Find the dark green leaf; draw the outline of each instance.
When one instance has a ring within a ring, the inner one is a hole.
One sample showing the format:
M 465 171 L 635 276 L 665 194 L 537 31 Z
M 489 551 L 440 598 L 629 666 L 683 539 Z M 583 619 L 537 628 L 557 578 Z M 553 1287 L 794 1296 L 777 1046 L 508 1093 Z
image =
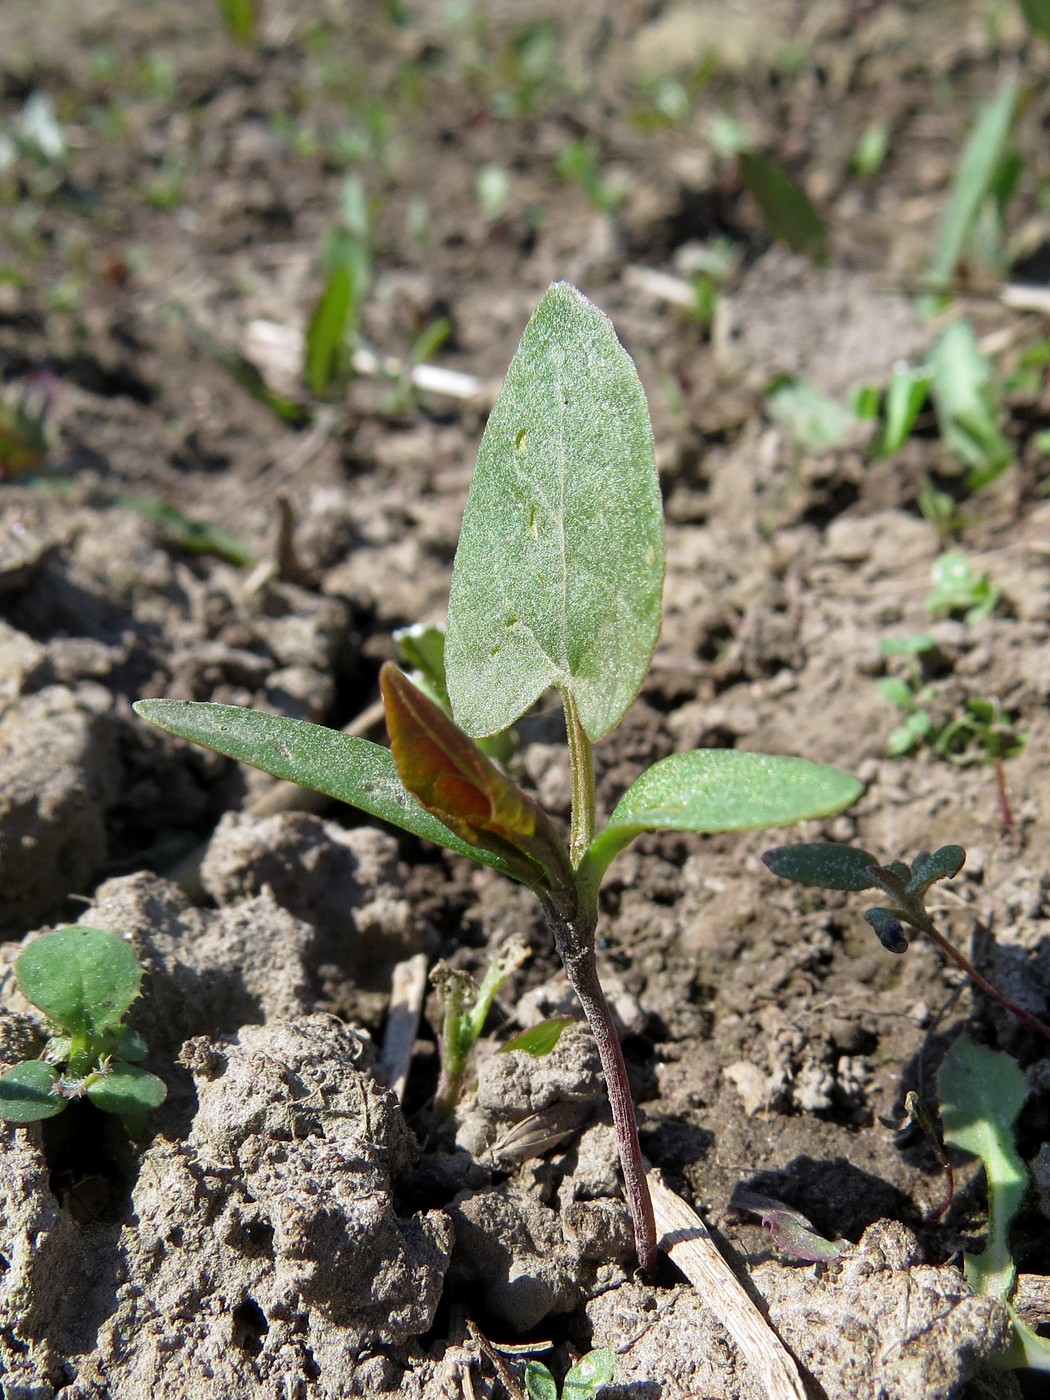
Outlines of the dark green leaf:
M 909 946 L 909 942 L 900 919 L 890 910 L 882 908 L 872 908 L 865 911 L 863 916 L 872 928 L 886 950 L 896 954 L 903 954 Z
M 487 735 L 509 726 L 551 685 L 573 698 L 585 731 L 593 741 L 615 726 L 640 689 L 659 633 L 664 562 L 662 514 L 649 416 L 641 383 L 608 318 L 569 285 L 557 282 L 545 293 L 527 327 L 485 431 L 465 511 L 452 579 L 446 647 L 448 689 L 457 723 L 471 736 Z
M 809 257 L 820 266 L 828 261 L 829 246 L 826 228 L 805 192 L 776 164 L 751 152 L 742 151 L 738 157 L 741 179 L 756 201 L 767 229 L 773 238 L 786 244 L 794 251 Z
M 57 1078 L 57 1073 L 54 1067 L 41 1060 L 20 1062 L 0 1074 L 0 1120 L 21 1124 L 39 1121 L 60 1114 L 67 1106 L 67 1100 L 51 1094 L 51 1090 Z
M 166 1086 L 160 1078 L 135 1066 L 114 1060 L 108 1072 L 99 1074 L 88 1084 L 87 1097 L 101 1110 L 121 1116 L 134 1118 L 161 1105 L 165 1100 L 167 1092 Z
M 344 802 L 410 832 L 511 875 L 511 869 L 503 858 L 468 844 L 420 806 L 404 787 L 391 752 L 379 745 L 301 720 L 265 714 L 240 707 L 165 700 L 138 701 L 133 707 L 140 717 L 172 734 Z
M 1050 43 L 1050 0 L 1020 0 L 1021 9 L 1027 22 L 1034 32 Z
M 501 1054 L 516 1051 L 523 1051 L 537 1058 L 541 1058 L 549 1054 L 555 1047 L 565 1027 L 574 1021 L 570 1015 L 546 1020 L 521 1032 L 501 1047 L 497 1053 Z
M 22 994 L 58 1026 L 73 1036 L 99 1036 L 118 1024 L 139 991 L 142 972 L 132 946 L 113 932 L 79 926 L 69 926 L 41 936 L 28 945 L 16 960 L 15 969 Z
M 935 881 L 954 878 L 962 868 L 966 858 L 965 849 L 959 845 L 945 845 L 921 860 L 917 857 L 912 866 L 911 880 L 908 887 L 910 893 L 923 891 Z
M 879 864 L 878 859 L 867 851 L 841 844 L 817 842 L 778 847 L 763 853 L 762 860 L 774 874 L 803 885 L 830 889 L 859 891 L 875 887 L 875 883 L 870 874 L 871 868 Z

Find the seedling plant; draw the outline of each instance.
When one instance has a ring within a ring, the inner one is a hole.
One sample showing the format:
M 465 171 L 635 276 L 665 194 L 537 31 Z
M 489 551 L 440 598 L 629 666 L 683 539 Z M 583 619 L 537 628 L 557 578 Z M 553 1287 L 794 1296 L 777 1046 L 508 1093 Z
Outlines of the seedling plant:
M 616 1364 L 616 1354 L 607 1350 L 595 1350 L 581 1357 L 566 1374 L 560 1391 L 550 1371 L 543 1363 L 533 1360 L 526 1363 L 524 1379 L 529 1400 L 590 1400 L 605 1386 L 611 1384 Z
M 981 1253 L 964 1255 L 965 1278 L 976 1293 L 1001 1298 L 1010 1312 L 1012 1331 L 1006 1347 L 995 1359 L 1001 1367 L 1050 1370 L 1050 1343 L 1021 1320 L 1011 1302 L 1018 1276 L 1010 1245 L 1010 1228 L 1029 1186 L 1028 1172 L 1016 1146 L 1015 1125 L 1028 1094 L 1024 1073 L 1010 1056 L 975 1044 L 964 1033 L 952 1046 L 938 1071 L 938 1088 L 945 1143 L 979 1157 L 985 1169 L 988 1194 L 988 1229 L 986 1246 Z
M 19 1062 L 0 1075 L 0 1119 L 22 1125 L 57 1116 L 75 1099 L 85 1098 L 101 1110 L 118 1115 L 132 1136 L 144 1130 L 147 1112 L 163 1103 L 167 1090 L 162 1080 L 139 1066 L 148 1050 L 136 1032 L 122 1022 L 140 991 L 142 969 L 131 946 L 113 932 L 71 925 L 37 938 L 25 948 L 15 963 L 16 978 L 24 997 L 46 1015 L 52 1028 L 41 1058 Z
M 862 787 L 850 774 L 802 759 L 721 749 L 672 754 L 643 773 L 621 797 L 603 826 L 597 820 L 593 746 L 617 726 L 645 679 L 659 632 L 664 568 L 663 522 L 650 422 L 641 381 L 607 318 L 570 285 L 556 282 L 544 295 L 525 331 L 483 436 L 454 565 L 444 658 L 451 717 L 390 662 L 379 675 L 392 749 L 308 723 L 231 706 L 158 700 L 139 701 L 138 714 L 169 732 L 322 792 L 494 869 L 534 890 L 596 1041 L 608 1088 L 640 1263 L 647 1272 L 656 1264 L 655 1227 L 622 1050 L 598 975 L 595 943 L 601 882 L 614 859 L 643 831 L 663 830 L 717 833 L 780 825 L 836 813 L 856 799 Z M 548 814 L 475 741 L 507 729 L 551 686 L 561 692 L 571 773 L 572 809 L 568 842 Z
M 1023 1022 L 1050 1039 L 1050 1026 L 1012 1001 L 985 979 L 940 930 L 925 907 L 930 886 L 959 874 L 967 854 L 960 845 L 947 845 L 932 852 L 920 851 L 910 865 L 897 859 L 884 866 L 866 850 L 841 844 L 820 842 L 778 847 L 764 853 L 762 860 L 773 873 L 802 885 L 830 890 L 859 891 L 877 889 L 889 897 L 890 903 L 866 909 L 863 915 L 889 953 L 904 954 L 910 943 L 904 927 L 925 933 L 983 992 Z

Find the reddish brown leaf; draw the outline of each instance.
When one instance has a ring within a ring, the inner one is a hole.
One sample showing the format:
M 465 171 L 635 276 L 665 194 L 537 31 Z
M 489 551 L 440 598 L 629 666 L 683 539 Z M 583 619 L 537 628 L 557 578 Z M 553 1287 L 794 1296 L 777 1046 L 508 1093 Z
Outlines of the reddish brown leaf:
M 392 751 L 403 784 L 419 803 L 467 842 L 503 856 L 514 867 L 519 879 L 531 886 L 544 885 L 550 888 L 571 886 L 573 877 L 566 847 L 544 810 L 494 763 L 448 716 L 389 661 L 381 668 L 380 681 Z

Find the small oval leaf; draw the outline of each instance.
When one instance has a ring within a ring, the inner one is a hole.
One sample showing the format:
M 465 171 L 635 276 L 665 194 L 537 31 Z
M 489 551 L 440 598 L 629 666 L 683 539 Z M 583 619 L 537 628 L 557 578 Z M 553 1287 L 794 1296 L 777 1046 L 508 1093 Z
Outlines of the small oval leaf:
M 553 1376 L 547 1367 L 540 1362 L 533 1360 L 526 1362 L 524 1377 L 529 1400 L 558 1400 L 558 1388 Z
M 617 1358 L 614 1352 L 602 1349 L 592 1351 L 584 1356 L 572 1366 L 565 1376 L 562 1389 L 562 1400 L 589 1400 L 603 1387 L 611 1382 L 616 1368 Z
M 101 1110 L 121 1116 L 135 1118 L 162 1105 L 167 1095 L 167 1087 L 160 1078 L 138 1067 L 115 1060 L 109 1071 L 94 1078 L 87 1088 L 87 1097 Z
M 0 1076 L 0 1120 L 21 1124 L 39 1121 L 59 1114 L 67 1107 L 67 1101 L 51 1093 L 58 1072 L 43 1060 L 21 1062 L 11 1067 Z
M 274 776 L 326 794 L 421 837 L 511 875 L 511 868 L 501 857 L 468 844 L 418 804 L 403 786 L 392 753 L 380 745 L 297 719 L 260 713 L 244 707 L 166 700 L 142 700 L 132 707 L 141 718 L 172 734 L 258 768 Z
M 75 1036 L 98 1036 L 118 1024 L 139 991 L 142 973 L 132 946 L 113 932 L 80 926 L 69 926 L 38 937 L 19 955 L 15 967 L 19 985 L 25 997 L 59 1027 Z
M 864 850 L 837 843 L 818 842 L 778 847 L 764 853 L 761 858 L 772 873 L 803 885 L 835 890 L 859 891 L 875 887 L 875 883 L 870 874 L 870 868 L 878 864 L 877 858 Z

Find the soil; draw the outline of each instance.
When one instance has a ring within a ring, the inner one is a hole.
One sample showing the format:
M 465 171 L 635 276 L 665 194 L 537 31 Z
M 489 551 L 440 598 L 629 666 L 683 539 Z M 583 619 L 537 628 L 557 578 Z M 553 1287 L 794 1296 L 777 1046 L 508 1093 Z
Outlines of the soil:
M 131 7 L 108 0 L 14 2 L 0 14 L 0 144 L 35 93 L 50 97 L 68 150 L 56 160 L 9 146 L 0 166 L 0 364 L 7 400 L 51 401 L 48 450 L 0 485 L 0 902 L 3 1059 L 21 1059 L 41 1029 L 10 972 L 22 938 L 73 919 L 131 938 L 149 973 L 131 1017 L 170 1093 L 141 1141 L 79 1104 L 41 1128 L 0 1130 L 0 1392 L 6 1400 L 502 1395 L 507 1386 L 467 1321 L 494 1343 L 532 1346 L 557 1375 L 592 1345 L 617 1351 L 612 1400 L 757 1397 L 762 1391 L 712 1311 L 667 1262 L 654 1280 L 637 1277 L 596 1052 L 581 1024 L 544 1060 L 492 1053 L 516 1029 L 573 1007 L 532 896 L 486 871 L 336 810 L 264 811 L 270 780 L 150 731 L 129 708 L 145 695 L 240 703 L 342 727 L 369 708 L 397 626 L 442 618 L 460 517 L 488 404 L 534 304 L 551 278 L 571 279 L 612 316 L 649 392 L 668 524 L 666 621 L 650 678 L 624 724 L 597 748 L 603 812 L 650 761 L 698 745 L 797 753 L 856 771 L 867 787 L 854 809 L 801 835 L 859 843 L 887 859 L 958 841 L 969 858 L 936 903 L 950 936 L 1017 1001 L 1045 1018 L 1050 997 L 1050 648 L 1050 519 L 1038 433 L 1050 415 L 1046 380 L 1009 390 L 1002 416 L 1017 462 L 976 498 L 929 415 L 901 453 L 880 459 L 856 439 L 822 451 L 800 445 L 767 409 L 769 383 L 789 373 L 838 398 L 921 355 L 938 328 L 914 308 L 974 106 L 1020 60 L 1029 94 L 1017 132 L 1023 171 L 1009 217 L 1014 253 L 1032 253 L 1045 237 L 1050 51 L 1027 39 L 1018 7 L 962 3 L 599 4 L 373 5 L 271 0 L 253 47 L 230 41 L 210 0 Z M 785 834 L 643 838 L 613 866 L 604 896 L 600 964 L 622 1030 L 647 1158 L 704 1216 L 818 1397 L 1014 1396 L 1030 1383 L 987 1365 L 1007 1326 L 1002 1305 L 970 1294 L 958 1265 L 987 1222 L 981 1172 L 958 1158 L 955 1204 L 935 1222 L 944 1176 L 922 1137 L 894 1132 L 910 1089 L 934 1103 L 938 1062 L 960 1030 L 1018 1057 L 1032 1087 L 1018 1139 L 1038 1181 L 1013 1234 L 1029 1321 L 1050 1320 L 1050 1115 L 1045 1044 L 978 993 L 923 938 L 894 958 L 861 920 L 863 901 L 776 883 L 758 857 Z M 311 404 L 298 376 L 299 344 L 320 287 L 320 248 L 354 174 L 368 198 L 373 266 L 359 336 L 379 359 L 409 364 L 419 335 L 443 316 L 451 328 L 433 363 L 479 379 L 473 398 L 410 387 L 404 375 L 360 373 L 330 402 Z M 435 1128 L 437 1001 L 421 1023 L 403 1101 L 384 1085 L 379 1062 L 394 969 L 418 953 L 478 974 L 513 936 L 532 952 L 501 993 L 458 1115 Z M 933 717 L 943 724 L 972 697 L 997 698 L 1028 742 L 1002 766 L 950 763 L 929 749 L 886 757 L 897 715 L 875 681 L 904 671 L 879 643 L 926 632 Z M 770 243 L 757 208 L 708 137 L 726 113 L 806 185 L 830 230 L 831 264 L 822 270 Z M 992 618 L 932 617 L 923 605 L 941 543 L 919 507 L 927 477 L 961 503 L 956 545 L 1003 590 Z M 954 301 L 1007 370 L 1048 332 L 1044 314 L 1005 306 L 987 270 L 973 267 Z M 741 1184 L 787 1202 L 851 1248 L 832 1265 L 792 1262 L 730 1200 Z M 516 768 L 560 820 L 569 808 L 557 708 L 551 700 L 520 725 Z M 736 250 L 712 326 L 684 313 L 648 274 L 687 275 L 716 237 Z M 311 407 L 309 425 L 286 424 L 228 374 L 216 347 L 252 358 L 270 384 Z M 586 139 L 625 197 L 611 209 L 554 168 L 566 142 Z M 236 534 L 253 565 L 194 550 L 142 497 Z M 852 151 L 874 119 L 886 124 L 889 156 L 868 179 L 852 171 Z M 474 182 L 489 165 L 508 173 L 504 207 L 482 209 Z M 504 1362 L 519 1389 L 523 1352 Z

